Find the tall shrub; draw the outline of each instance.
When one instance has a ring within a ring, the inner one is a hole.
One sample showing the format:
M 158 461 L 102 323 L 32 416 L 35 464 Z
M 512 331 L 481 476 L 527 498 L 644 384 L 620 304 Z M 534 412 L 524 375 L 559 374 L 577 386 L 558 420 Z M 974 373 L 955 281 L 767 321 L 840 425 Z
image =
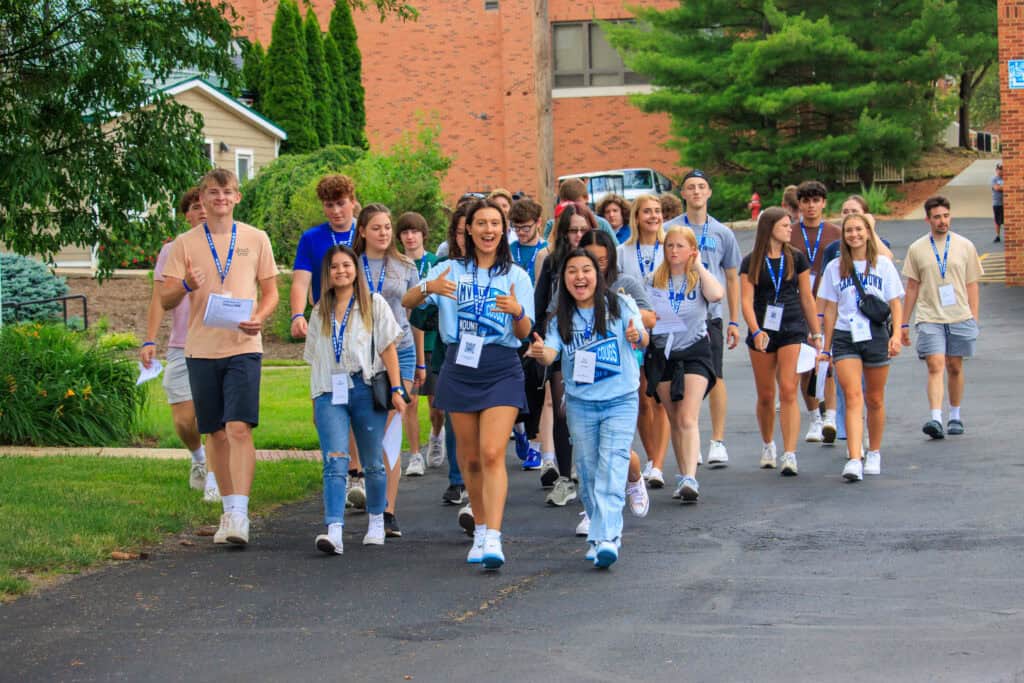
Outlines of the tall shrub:
M 260 42 L 256 41 L 247 45 L 244 49 L 242 75 L 245 89 L 249 91 L 253 98 L 253 109 L 262 112 L 261 102 L 264 89 L 264 73 L 266 58 L 266 52 Z
M 300 153 L 312 151 L 320 146 L 312 115 L 312 85 L 307 71 L 304 44 L 299 27 L 301 21 L 298 8 L 292 0 L 282 0 L 278 6 L 272 31 L 272 41 L 268 51 L 264 76 L 263 113 L 286 131 L 289 137 L 282 145 L 282 152 Z
M 324 146 L 334 143 L 334 138 L 330 105 L 334 92 L 329 81 L 330 76 L 325 60 L 322 33 L 315 13 L 312 8 L 307 11 L 303 28 L 304 29 L 307 65 L 307 71 L 311 80 L 312 94 L 311 103 L 314 123 L 320 145 Z
M 54 275 L 49 267 L 31 258 L 14 254 L 0 254 L 0 290 L 2 290 L 2 318 L 5 323 L 14 322 L 14 304 L 30 301 L 35 301 L 67 295 L 68 289 L 64 278 Z M 41 321 L 52 320 L 60 316 L 63 307 L 57 302 L 47 304 L 36 304 L 18 308 L 17 321 Z
M 369 148 L 365 132 L 366 123 L 365 102 L 365 93 L 361 78 L 361 53 L 358 46 L 358 39 L 356 30 L 348 0 L 337 0 L 332 11 L 329 26 L 330 33 L 334 36 L 343 59 L 347 99 L 350 111 L 349 130 L 349 139 L 351 145 Z
M 334 143 L 355 146 L 351 138 L 348 123 L 351 115 L 348 100 L 344 63 L 336 41 L 329 32 L 324 35 L 324 59 L 328 70 L 330 91 L 329 98 L 329 109 L 331 116 L 332 135 Z

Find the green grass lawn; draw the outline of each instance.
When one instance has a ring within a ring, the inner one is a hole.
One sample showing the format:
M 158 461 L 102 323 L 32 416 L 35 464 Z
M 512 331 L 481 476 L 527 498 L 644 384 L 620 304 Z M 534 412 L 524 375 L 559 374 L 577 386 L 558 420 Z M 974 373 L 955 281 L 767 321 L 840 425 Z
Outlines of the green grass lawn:
M 22 594 L 32 586 L 28 576 L 43 577 L 74 572 L 107 559 L 114 550 L 131 549 L 158 542 L 167 535 L 205 524 L 217 523 L 222 506 L 203 503 L 199 492 L 188 489 L 188 460 L 92 457 L 0 457 L 0 596 Z M 320 489 L 321 465 L 310 461 L 257 462 L 252 498 L 252 510 L 257 513 L 277 504 L 298 500 Z
M 283 367 L 279 369 L 263 371 L 262 376 L 260 404 L 260 425 L 253 431 L 256 449 L 292 449 L 315 450 L 320 447 L 312 420 L 312 406 L 309 394 L 309 367 L 296 368 Z M 155 439 L 158 448 L 181 448 L 182 444 L 174 432 L 168 404 L 159 380 L 148 382 L 149 400 L 142 421 L 142 439 Z M 425 443 L 429 434 L 428 410 L 426 399 L 420 399 L 418 412 L 421 426 L 421 448 L 425 448 Z

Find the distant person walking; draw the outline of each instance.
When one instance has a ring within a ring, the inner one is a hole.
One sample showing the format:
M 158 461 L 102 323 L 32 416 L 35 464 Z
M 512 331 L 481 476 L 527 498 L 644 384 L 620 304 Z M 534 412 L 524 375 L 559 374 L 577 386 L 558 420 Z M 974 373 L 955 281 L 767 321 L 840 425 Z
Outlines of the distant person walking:
M 1004 197 L 1003 190 L 1004 182 L 1002 161 L 996 163 L 994 176 L 991 183 L 993 212 L 995 227 L 995 237 L 994 242 L 997 243 L 1001 241 L 1001 229 L 1004 222 Z

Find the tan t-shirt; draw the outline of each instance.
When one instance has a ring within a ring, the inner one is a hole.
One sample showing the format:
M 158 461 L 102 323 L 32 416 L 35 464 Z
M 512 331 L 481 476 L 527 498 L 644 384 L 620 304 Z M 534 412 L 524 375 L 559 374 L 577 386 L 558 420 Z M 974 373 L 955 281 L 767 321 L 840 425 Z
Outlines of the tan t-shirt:
M 916 308 L 916 322 L 950 324 L 965 321 L 973 317 L 967 301 L 966 285 L 978 281 L 984 272 L 974 244 L 969 239 L 949 231 L 950 244 L 945 279 L 941 275 L 937 259 L 929 238 L 930 233 L 913 242 L 908 249 L 902 273 L 905 277 L 918 281 L 919 287 Z M 944 284 L 952 284 L 956 299 L 956 305 L 942 306 L 940 298 L 939 287 Z M 945 251 L 945 240 L 935 242 L 940 261 Z
M 839 227 L 832 223 L 824 221 L 820 241 L 817 240 L 819 227 L 806 225 L 807 242 L 805 242 L 804 235 L 799 222 L 793 223 L 790 243 L 793 248 L 798 250 L 805 254 L 811 262 L 810 277 L 812 284 L 812 291 L 816 297 L 823 271 L 823 260 L 825 247 L 841 238 L 841 231 Z M 814 249 L 817 241 L 817 250 L 812 260 L 809 251 Z
M 277 276 L 278 270 L 273 257 L 271 244 L 265 232 L 242 223 L 237 223 L 237 238 L 231 265 L 225 280 L 222 284 L 202 225 L 180 235 L 175 240 L 163 272 L 165 278 L 184 279 L 186 273 L 185 254 L 189 255 L 193 267 L 204 272 L 206 280 L 202 287 L 189 294 L 191 307 L 185 351 L 186 357 L 205 358 L 222 358 L 249 353 L 262 353 L 262 335 L 248 335 L 243 332 L 205 326 L 202 321 L 210 293 L 217 293 L 245 299 L 257 299 L 260 281 Z M 222 268 L 226 267 L 231 235 L 230 231 L 212 236 Z

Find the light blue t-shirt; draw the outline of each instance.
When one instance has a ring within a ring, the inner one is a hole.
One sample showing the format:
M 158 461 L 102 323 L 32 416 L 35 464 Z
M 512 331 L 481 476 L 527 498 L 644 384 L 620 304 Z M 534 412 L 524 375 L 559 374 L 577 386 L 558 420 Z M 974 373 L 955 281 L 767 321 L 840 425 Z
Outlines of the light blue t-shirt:
M 570 397 L 591 401 L 605 401 L 636 392 L 639 387 L 639 367 L 631 345 L 626 338 L 626 330 L 631 319 L 637 330 L 643 330 L 643 325 L 639 311 L 630 299 L 619 295 L 620 317 L 606 321 L 608 329 L 602 338 L 593 330 L 590 339 L 586 335 L 587 329 L 593 324 L 594 308 L 574 310 L 572 325 L 572 342 L 564 343 L 558 331 L 558 320 L 554 316 L 549 322 L 544 345 L 558 352 L 562 360 L 562 374 L 566 392 Z M 578 384 L 573 381 L 576 354 L 578 350 L 591 351 L 597 354 L 595 375 L 593 384 Z
M 485 344 L 497 344 L 518 349 L 522 343 L 512 332 L 513 321 L 510 314 L 493 312 L 497 295 L 509 295 L 514 284 L 516 300 L 524 307 L 526 317 L 534 320 L 534 293 L 532 281 L 523 269 L 516 265 L 511 266 L 508 273 L 492 277 L 486 270 L 477 272 L 476 292 L 474 296 L 474 282 L 475 264 L 460 259 L 445 261 L 432 266 L 425 279 L 434 280 L 450 267 L 446 279 L 455 283 L 457 300 L 437 294 L 429 294 L 422 306 L 430 304 L 437 306 L 439 313 L 439 332 L 445 345 L 458 344 L 460 331 L 483 336 Z
M 685 276 L 675 278 L 674 282 L 670 280 L 668 288 L 660 290 L 668 293 L 669 298 L 675 311 L 686 327 L 685 333 L 674 333 L 670 351 L 681 350 L 688 348 L 707 335 L 707 315 L 709 303 L 704 297 L 699 279 L 691 292 L 686 292 L 686 281 Z M 652 343 L 656 348 L 664 349 L 668 338 L 667 334 L 652 335 Z

